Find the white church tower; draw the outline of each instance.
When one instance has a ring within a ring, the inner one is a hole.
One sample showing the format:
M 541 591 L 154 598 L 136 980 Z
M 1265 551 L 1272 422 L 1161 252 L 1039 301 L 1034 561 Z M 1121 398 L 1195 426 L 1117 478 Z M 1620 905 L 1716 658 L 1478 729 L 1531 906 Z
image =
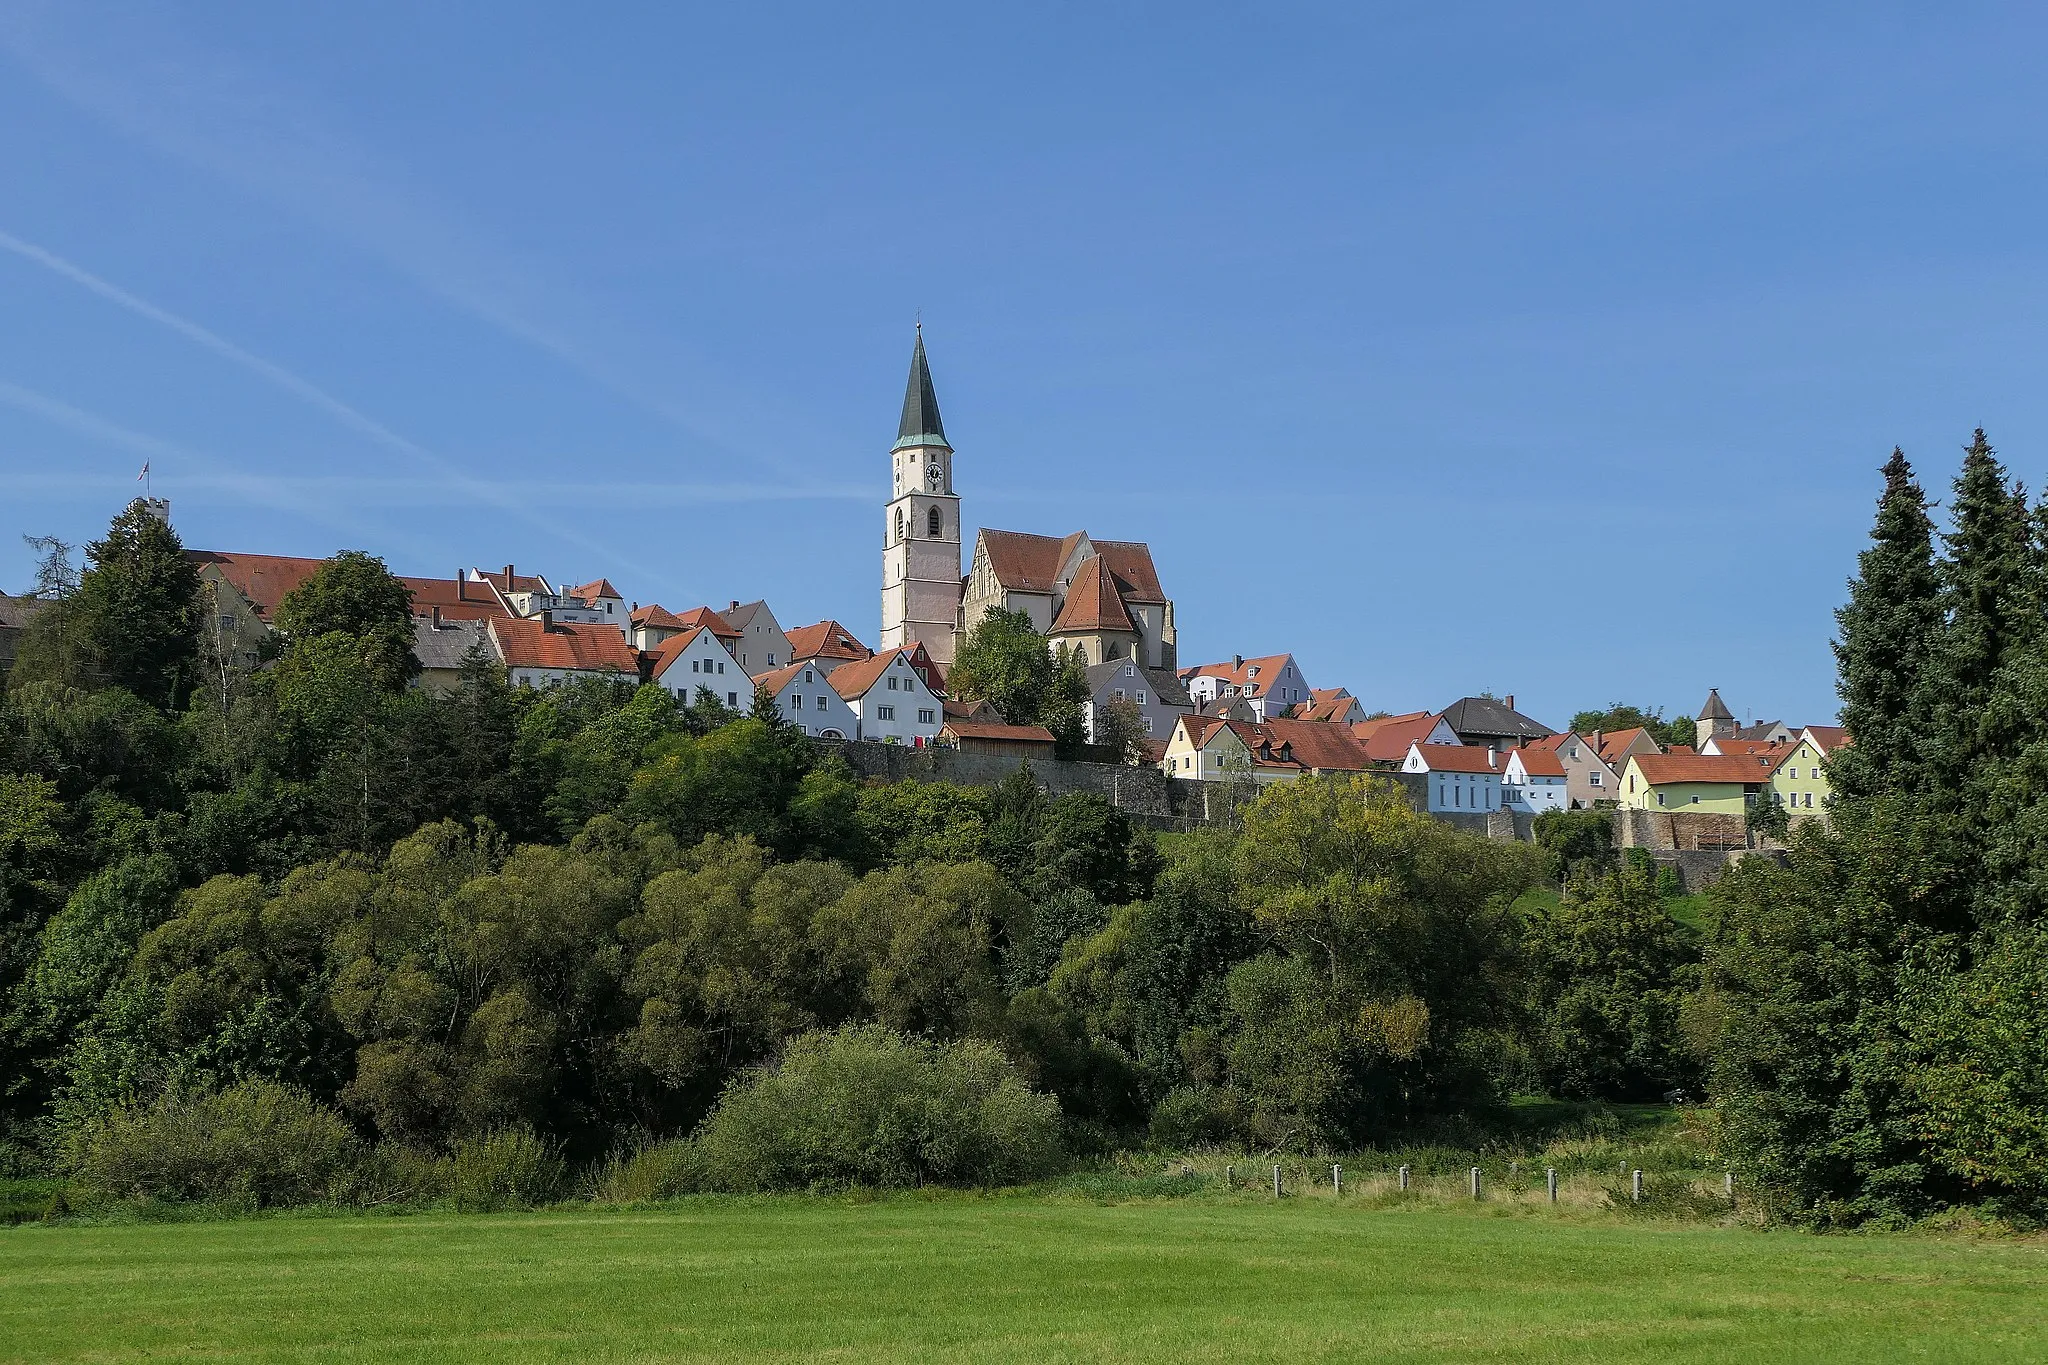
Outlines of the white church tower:
M 945 669 L 952 665 L 955 649 L 955 630 L 962 590 L 960 505 L 952 482 L 952 449 L 945 437 L 919 325 L 898 435 L 891 451 L 892 497 L 886 510 L 880 646 L 884 650 L 922 642 L 933 661 Z

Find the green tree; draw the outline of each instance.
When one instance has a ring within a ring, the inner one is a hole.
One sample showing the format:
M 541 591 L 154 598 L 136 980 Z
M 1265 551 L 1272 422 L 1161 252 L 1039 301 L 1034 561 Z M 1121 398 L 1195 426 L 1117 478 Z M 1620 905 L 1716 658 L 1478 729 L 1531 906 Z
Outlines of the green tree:
M 1116 761 L 1137 764 L 1143 761 L 1146 736 L 1143 714 L 1136 702 L 1128 698 L 1115 698 L 1095 711 L 1092 742 L 1098 749 L 1105 749 L 1116 755 Z
M 324 561 L 318 569 L 283 598 L 275 614 L 275 624 L 290 642 L 311 641 L 336 632 L 361 641 L 361 650 L 379 687 L 397 692 L 418 674 L 420 666 L 413 652 L 414 628 L 411 590 L 389 572 L 382 560 L 363 551 L 346 550 Z
M 88 566 L 61 611 L 39 613 L 34 633 L 79 631 L 94 683 L 123 687 L 162 709 L 179 706 L 194 680 L 200 600 L 200 579 L 174 531 L 138 498 L 113 520 L 105 537 L 87 545 Z M 23 683 L 45 675 L 63 681 L 83 681 L 46 672 L 49 666 L 66 662 L 39 648 L 26 649 L 14 672 Z
M 1617 702 L 1602 710 L 1575 712 L 1570 725 L 1571 731 L 1586 737 L 1597 731 L 1609 733 L 1636 728 L 1646 729 L 1656 743 L 1665 748 L 1675 745 L 1692 746 L 1696 739 L 1695 723 L 1684 715 L 1667 720 L 1661 707 L 1648 709 Z
M 960 643 L 954 663 L 947 676 L 948 690 L 959 699 L 988 701 L 1010 724 L 1039 724 L 1057 671 L 1046 637 L 1037 631 L 1025 613 L 990 608 L 980 622 L 974 624 Z

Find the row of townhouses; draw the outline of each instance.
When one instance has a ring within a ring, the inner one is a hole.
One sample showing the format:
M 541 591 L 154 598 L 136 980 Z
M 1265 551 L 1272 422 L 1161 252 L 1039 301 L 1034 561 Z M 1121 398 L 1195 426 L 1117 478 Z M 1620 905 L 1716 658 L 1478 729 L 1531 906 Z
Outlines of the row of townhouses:
M 1370 713 L 1347 688 L 1315 688 L 1292 653 L 1181 666 L 1174 609 L 1144 542 L 981 528 L 966 566 L 953 465 L 920 330 L 890 465 L 891 495 L 884 509 L 880 635 L 875 649 L 834 619 L 786 629 L 764 600 L 675 609 L 629 600 L 605 578 L 570 586 L 515 567 L 461 569 L 450 578 L 403 578 L 412 593 L 421 687 L 454 688 L 466 662 L 481 657 L 501 665 L 516 684 L 543 688 L 586 676 L 637 679 L 693 701 L 705 693 L 738 710 L 764 690 L 788 721 L 814 737 L 1050 756 L 1054 737 L 1040 727 L 1006 724 L 988 708 L 948 698 L 945 683 L 960 637 L 994 608 L 1023 614 L 1050 644 L 1078 656 L 1087 676 L 1086 722 L 1091 740 L 1110 706 L 1136 715 L 1146 760 L 1176 779 L 1270 783 L 1314 773 L 1399 771 L 1420 776 L 1431 811 L 1481 813 L 1607 807 L 1737 814 L 1764 800 L 1802 816 L 1827 809 L 1826 755 L 1847 739 L 1838 727 L 1740 726 L 1715 690 L 1699 711 L 1693 745 L 1662 746 L 1646 729 L 1561 733 L 1517 711 L 1514 697 L 1465 697 L 1440 710 Z M 194 550 L 222 652 L 254 662 L 278 606 L 321 560 Z

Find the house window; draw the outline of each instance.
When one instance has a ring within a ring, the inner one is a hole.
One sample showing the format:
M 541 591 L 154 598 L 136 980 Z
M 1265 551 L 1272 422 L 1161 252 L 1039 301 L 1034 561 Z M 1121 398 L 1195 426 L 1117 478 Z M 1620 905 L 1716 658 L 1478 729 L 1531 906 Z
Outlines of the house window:
M 1660 792 L 1656 794 L 1657 796 L 1657 802 L 1660 807 L 1666 804 L 1665 793 Z
M 690 665 L 692 673 L 700 672 L 700 661 L 692 659 Z
M 1122 688 L 1113 688 L 1111 697 L 1115 700 L 1124 700 L 1126 695 Z
M 815 681 L 813 670 L 806 670 L 804 677 L 805 683 L 810 683 Z
M 737 707 L 737 696 L 736 692 L 727 692 L 727 702 L 728 706 Z
M 816 709 L 822 711 L 827 710 L 828 706 L 827 697 L 821 694 L 816 699 Z
M 791 700 L 794 709 L 801 710 L 804 704 L 801 695 L 792 695 Z
M 776 666 L 777 660 L 775 652 L 770 651 L 767 655 L 767 665 L 772 668 Z
M 1690 799 L 1690 804 L 1699 804 L 1701 799 L 1700 794 L 1693 794 Z
M 725 663 L 722 661 L 717 661 L 717 672 L 721 675 L 725 673 Z
M 932 724 L 935 718 L 933 709 L 920 709 L 918 713 L 918 720 L 920 724 Z
M 1123 671 L 1123 676 L 1128 677 L 1136 677 L 1136 671 L 1135 665 L 1127 665 Z
M 1145 692 L 1141 689 L 1135 692 L 1134 697 L 1135 703 L 1140 706 L 1147 705 L 1147 697 Z
M 898 690 L 898 680 L 894 675 L 887 677 L 886 684 L 888 690 Z
M 895 719 L 894 707 L 889 705 L 878 705 L 876 709 L 877 719 L 886 721 Z
M 1590 785 L 1596 787 L 1602 786 L 1602 776 L 1599 772 L 1589 773 Z

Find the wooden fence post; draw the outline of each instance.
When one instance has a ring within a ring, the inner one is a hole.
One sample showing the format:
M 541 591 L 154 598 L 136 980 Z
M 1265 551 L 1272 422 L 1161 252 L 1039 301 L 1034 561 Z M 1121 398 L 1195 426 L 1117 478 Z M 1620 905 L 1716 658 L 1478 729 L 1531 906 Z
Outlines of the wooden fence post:
M 1283 1193 L 1281 1167 L 1276 1164 L 1272 1169 L 1273 1193 L 1276 1199 L 1282 1197 Z
M 1548 1197 L 1549 1201 L 1554 1204 L 1558 1202 L 1558 1179 L 1556 1169 L 1547 1167 L 1546 1173 Z
M 1470 1170 L 1470 1183 L 1471 1197 L 1476 1200 L 1482 1198 L 1482 1174 L 1480 1166 L 1472 1166 Z

